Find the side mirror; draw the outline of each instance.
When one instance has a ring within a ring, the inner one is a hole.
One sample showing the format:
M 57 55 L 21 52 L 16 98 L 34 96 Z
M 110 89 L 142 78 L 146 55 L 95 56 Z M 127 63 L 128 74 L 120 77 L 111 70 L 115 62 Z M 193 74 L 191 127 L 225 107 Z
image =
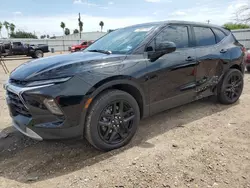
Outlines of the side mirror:
M 176 44 L 173 42 L 163 42 L 159 43 L 157 46 L 156 44 L 156 48 L 155 51 L 158 52 L 165 52 L 165 54 L 174 52 L 176 49 Z
M 174 42 L 170 42 L 166 41 L 168 42 L 163 42 L 156 44 L 155 51 L 151 51 L 152 47 L 148 47 L 147 49 L 148 53 L 148 57 L 152 62 L 155 61 L 162 56 L 166 54 L 171 53 L 175 51 L 176 51 L 176 44 Z

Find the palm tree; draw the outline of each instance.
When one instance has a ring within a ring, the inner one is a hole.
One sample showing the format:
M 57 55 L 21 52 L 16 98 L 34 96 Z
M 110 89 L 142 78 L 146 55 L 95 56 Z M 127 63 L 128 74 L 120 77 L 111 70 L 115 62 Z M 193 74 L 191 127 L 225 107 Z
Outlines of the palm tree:
M 70 30 L 67 28 L 65 28 L 65 32 L 64 33 L 65 35 L 69 35 L 70 34 Z
M 61 22 L 60 26 L 63 30 L 63 33 L 65 33 L 65 30 L 64 29 L 66 26 L 64 22 Z
M 77 29 L 76 28 L 73 32 L 74 34 L 79 33 L 79 30 Z
M 15 27 L 16 27 L 12 22 L 9 26 L 9 27 L 11 31 L 11 33 L 14 33 Z
M 0 38 L 2 38 L 1 30 L 2 30 L 3 25 L 0 21 Z
M 104 22 L 102 21 L 100 21 L 99 25 L 101 28 L 101 32 L 102 32 L 104 24 Z
M 81 33 L 83 30 L 83 22 L 81 20 L 79 23 L 79 29 Z
M 10 26 L 9 22 L 5 21 L 4 21 L 3 25 L 4 25 L 7 32 L 8 38 L 9 36 L 9 26 Z

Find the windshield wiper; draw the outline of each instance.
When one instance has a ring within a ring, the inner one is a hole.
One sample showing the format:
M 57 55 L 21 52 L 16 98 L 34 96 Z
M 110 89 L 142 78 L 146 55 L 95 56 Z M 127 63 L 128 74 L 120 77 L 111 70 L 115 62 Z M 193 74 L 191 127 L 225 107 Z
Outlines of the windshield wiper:
M 87 50 L 90 52 L 96 52 L 103 53 L 109 55 L 113 53 L 111 51 L 101 50 Z

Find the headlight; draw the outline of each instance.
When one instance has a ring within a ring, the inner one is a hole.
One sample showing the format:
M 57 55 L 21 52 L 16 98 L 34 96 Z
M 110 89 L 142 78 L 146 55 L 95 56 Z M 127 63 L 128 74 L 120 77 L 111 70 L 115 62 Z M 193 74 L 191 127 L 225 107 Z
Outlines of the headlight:
M 71 77 L 65 77 L 67 78 L 62 78 L 54 79 L 46 80 L 34 81 L 27 84 L 26 86 L 29 87 L 44 85 L 58 83 L 64 82 L 68 81 Z

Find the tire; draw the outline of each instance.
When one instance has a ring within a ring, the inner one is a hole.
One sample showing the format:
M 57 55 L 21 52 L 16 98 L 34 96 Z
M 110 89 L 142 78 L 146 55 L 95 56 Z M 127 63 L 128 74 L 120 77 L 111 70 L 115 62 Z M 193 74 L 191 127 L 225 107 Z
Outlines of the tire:
M 238 101 L 238 100 L 241 95 L 243 89 L 244 83 L 244 81 L 242 73 L 237 69 L 230 69 L 225 75 L 223 79 L 220 83 L 218 87 L 218 101 L 223 104 L 232 104 Z
M 31 57 L 34 58 L 42 58 L 44 55 L 43 51 L 39 50 L 36 50 L 33 56 Z
M 248 72 L 250 72 L 250 67 L 246 67 Z
M 103 151 L 108 151 L 119 148 L 127 144 L 132 139 L 136 132 L 140 119 L 140 112 L 139 107 L 136 100 L 129 94 L 123 91 L 117 90 L 109 90 L 100 94 L 92 103 L 89 109 L 86 121 L 85 128 L 85 136 L 88 141 L 96 148 Z M 114 113 L 114 106 L 119 112 Z M 125 112 L 120 113 L 122 109 L 123 112 L 125 108 Z M 123 107 L 123 108 L 120 108 L 121 103 Z M 115 106 L 110 104 L 115 103 Z M 113 138 L 114 140 L 110 139 Z

